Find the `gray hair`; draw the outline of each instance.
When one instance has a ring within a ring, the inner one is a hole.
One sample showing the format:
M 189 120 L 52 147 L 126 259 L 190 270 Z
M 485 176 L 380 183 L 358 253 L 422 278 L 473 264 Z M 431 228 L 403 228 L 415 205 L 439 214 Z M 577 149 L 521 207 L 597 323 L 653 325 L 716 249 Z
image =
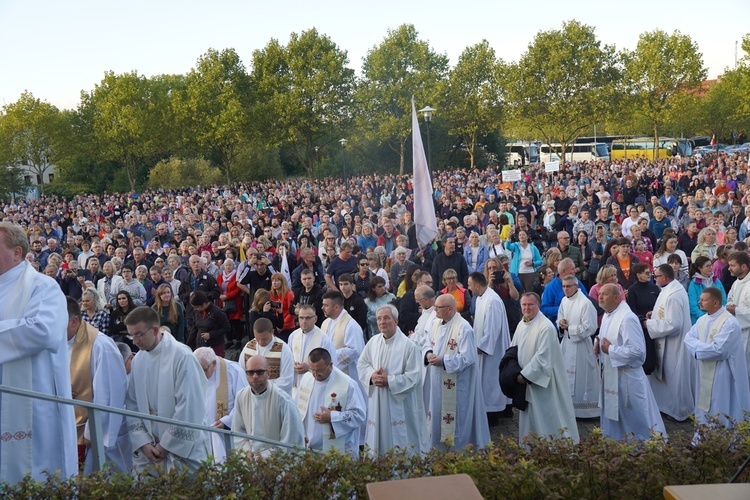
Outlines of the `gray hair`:
M 558 264 L 557 272 L 560 274 L 562 270 L 563 271 L 570 266 L 576 267 L 575 266 L 575 264 L 571 258 L 563 258 Z
M 130 356 L 131 356 L 132 352 L 131 348 L 125 343 L 121 342 L 117 342 L 116 345 L 123 359 L 123 362 L 126 362 Z
M 386 309 L 390 311 L 392 316 L 395 321 L 398 321 L 399 315 L 398 310 L 394 305 L 390 304 L 387 304 L 380 306 L 377 310 L 376 314 L 382 310 Z
M 208 364 L 215 362 L 217 358 L 217 356 L 213 349 L 209 347 L 198 347 L 193 353 L 194 357 L 199 361 L 204 361 Z

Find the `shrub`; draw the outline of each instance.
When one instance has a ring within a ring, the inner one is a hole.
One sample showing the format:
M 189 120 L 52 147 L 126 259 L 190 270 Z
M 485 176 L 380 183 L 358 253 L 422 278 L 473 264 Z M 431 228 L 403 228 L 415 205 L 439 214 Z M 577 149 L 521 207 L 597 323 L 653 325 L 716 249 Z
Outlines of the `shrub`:
M 681 433 L 670 436 L 669 442 L 655 436 L 648 442 L 617 442 L 603 438 L 598 430 L 578 444 L 565 440 L 531 439 L 525 448 L 519 447 L 514 439 L 502 438 L 485 450 L 446 453 L 437 449 L 423 457 L 411 457 L 398 451 L 378 458 L 363 457 L 359 460 L 334 452 L 325 455 L 303 452 L 288 455 L 276 454 L 264 459 L 251 460 L 231 455 L 226 463 L 218 465 L 205 464 L 196 474 L 171 472 L 137 478 L 105 472 L 63 481 L 55 477 L 39 483 L 28 479 L 14 486 L 0 486 L 0 497 L 39 499 L 70 498 L 236 498 L 290 499 L 366 498 L 366 485 L 371 482 L 417 477 L 463 473 L 470 474 L 484 498 L 573 498 L 578 499 L 633 498 L 661 498 L 663 486 L 674 484 L 722 483 L 729 480 L 750 452 L 750 423 L 746 420 L 732 430 L 707 426 L 698 426 L 699 441 L 692 445 L 693 435 Z M 745 471 L 739 480 L 748 481 L 750 473 Z

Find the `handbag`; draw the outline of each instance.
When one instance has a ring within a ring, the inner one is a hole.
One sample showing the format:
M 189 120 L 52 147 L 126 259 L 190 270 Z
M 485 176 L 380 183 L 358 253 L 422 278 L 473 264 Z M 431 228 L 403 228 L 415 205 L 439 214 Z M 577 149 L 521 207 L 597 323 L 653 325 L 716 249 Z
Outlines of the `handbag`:
M 228 301 L 230 300 L 223 302 L 223 306 L 222 308 L 223 312 L 228 313 L 232 313 L 236 311 L 237 310 L 236 303 L 233 301 Z
M 588 267 L 587 272 L 589 276 L 596 276 L 600 268 L 601 264 L 601 259 L 599 258 L 592 258 L 589 263 Z

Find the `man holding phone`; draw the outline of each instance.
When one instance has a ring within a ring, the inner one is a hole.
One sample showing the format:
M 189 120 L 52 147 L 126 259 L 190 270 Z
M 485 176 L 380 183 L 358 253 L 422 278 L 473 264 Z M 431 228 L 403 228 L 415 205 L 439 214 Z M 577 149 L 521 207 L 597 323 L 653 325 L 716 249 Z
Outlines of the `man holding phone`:
M 81 300 L 85 279 L 84 270 L 80 269 L 80 265 L 77 260 L 73 260 L 68 263 L 68 270 L 62 270 L 62 274 L 59 280 L 59 284 L 63 294 L 71 297 L 79 301 Z

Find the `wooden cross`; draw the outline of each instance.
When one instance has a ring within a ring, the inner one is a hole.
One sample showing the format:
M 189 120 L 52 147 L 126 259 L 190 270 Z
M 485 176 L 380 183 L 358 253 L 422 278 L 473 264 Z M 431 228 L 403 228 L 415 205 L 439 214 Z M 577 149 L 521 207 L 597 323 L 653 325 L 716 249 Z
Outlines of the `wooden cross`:
M 444 381 L 444 385 L 449 389 L 452 389 L 456 384 L 451 380 L 453 379 L 447 379 Z

